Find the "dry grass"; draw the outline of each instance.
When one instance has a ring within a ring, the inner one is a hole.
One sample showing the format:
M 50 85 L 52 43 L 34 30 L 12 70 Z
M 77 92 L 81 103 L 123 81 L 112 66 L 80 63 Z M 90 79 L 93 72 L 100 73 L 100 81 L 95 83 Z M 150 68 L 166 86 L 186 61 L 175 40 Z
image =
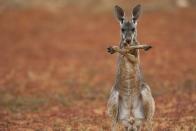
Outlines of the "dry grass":
M 72 7 L 72 15 L 66 8 L 61 12 L 54 13 L 40 9 L 32 9 L 20 10 L 16 9 L 8 10 L 0 15 L 0 46 L 1 50 L 0 75 L 0 131 L 86 131 L 108 131 L 110 128 L 110 121 L 106 113 L 106 109 L 107 99 L 115 77 L 115 60 L 116 56 L 107 54 L 106 49 L 111 43 L 117 43 L 119 39 L 119 31 L 117 23 L 111 14 L 99 14 L 93 15 Z M 142 53 L 141 56 L 143 71 L 147 82 L 151 85 L 156 102 L 156 111 L 155 118 L 153 123 L 155 131 L 191 130 L 195 131 L 196 119 L 195 105 L 196 97 L 195 93 L 196 63 L 193 58 L 195 51 L 196 34 L 194 29 L 196 21 L 194 8 L 152 12 L 144 13 L 138 24 L 139 28 L 139 41 L 150 43 L 154 48 L 148 53 Z

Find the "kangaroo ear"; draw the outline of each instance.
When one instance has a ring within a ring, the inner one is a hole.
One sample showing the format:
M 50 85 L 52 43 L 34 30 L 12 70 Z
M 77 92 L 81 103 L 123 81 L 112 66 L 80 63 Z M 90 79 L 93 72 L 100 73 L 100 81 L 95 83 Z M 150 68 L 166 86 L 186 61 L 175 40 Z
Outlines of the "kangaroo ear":
M 113 8 L 115 9 L 114 12 L 115 10 L 115 15 L 120 22 L 121 23 L 123 23 L 124 19 L 124 12 L 122 8 L 117 5 Z
M 141 13 L 141 5 L 139 4 L 137 5 L 133 8 L 132 15 L 133 18 L 132 19 L 135 23 L 136 21 L 139 17 Z

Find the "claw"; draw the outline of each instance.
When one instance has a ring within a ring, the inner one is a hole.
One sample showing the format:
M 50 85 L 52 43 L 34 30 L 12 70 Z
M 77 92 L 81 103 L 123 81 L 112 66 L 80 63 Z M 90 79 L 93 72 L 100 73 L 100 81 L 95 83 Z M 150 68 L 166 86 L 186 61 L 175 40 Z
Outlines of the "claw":
M 144 50 L 147 51 L 153 47 L 151 46 L 147 46 L 149 47 L 145 47 Z
M 111 53 L 109 54 L 114 54 L 115 52 L 115 51 L 112 47 L 108 47 L 107 50 L 107 52 Z

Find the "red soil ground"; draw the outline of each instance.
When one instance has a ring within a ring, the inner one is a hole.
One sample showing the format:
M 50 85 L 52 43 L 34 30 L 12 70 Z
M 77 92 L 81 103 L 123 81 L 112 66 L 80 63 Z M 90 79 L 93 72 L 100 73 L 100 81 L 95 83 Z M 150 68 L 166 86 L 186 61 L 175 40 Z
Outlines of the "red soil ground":
M 0 131 L 103 131 L 108 131 L 110 128 L 110 120 L 106 113 L 107 99 L 115 77 L 115 65 L 116 55 L 111 55 L 106 52 L 107 47 L 119 42 L 119 28 L 117 23 L 111 13 L 105 14 L 89 14 L 85 12 L 79 11 L 62 10 L 61 12 L 51 12 L 43 10 L 18 10 L 12 9 L 0 13 L 0 54 L 1 58 L 0 65 Z M 151 86 L 156 102 L 156 111 L 153 124 L 156 131 L 192 130 L 196 130 L 196 68 L 196 33 L 195 29 L 196 17 L 195 8 L 181 9 L 167 11 L 149 12 L 144 12 L 138 24 L 139 40 L 142 43 L 148 43 L 154 47 L 149 53 L 141 52 L 141 59 L 143 71 L 146 80 Z

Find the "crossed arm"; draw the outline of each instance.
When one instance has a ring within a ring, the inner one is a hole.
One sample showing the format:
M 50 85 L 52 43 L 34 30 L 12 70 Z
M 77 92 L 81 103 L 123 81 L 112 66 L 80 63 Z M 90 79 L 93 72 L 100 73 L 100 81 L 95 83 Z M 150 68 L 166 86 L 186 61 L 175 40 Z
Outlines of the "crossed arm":
M 112 54 L 116 53 L 117 52 L 121 54 L 122 55 L 124 55 L 128 53 L 129 51 L 126 49 L 120 49 L 120 47 L 116 46 L 112 46 L 107 48 L 109 53 Z
M 146 51 L 150 49 L 151 47 L 152 49 L 152 46 L 146 45 L 134 45 L 136 46 L 125 47 L 127 48 L 120 49 L 120 47 L 116 46 L 112 46 L 108 48 L 107 48 L 109 53 L 112 54 L 116 53 L 117 52 L 121 54 L 123 56 L 127 57 L 129 61 L 134 62 L 138 61 L 137 60 L 135 56 L 128 52 L 131 52 L 132 50 L 139 49 L 144 49 Z
M 148 51 L 151 47 L 152 49 L 152 46 L 146 45 L 134 45 L 136 46 L 132 46 L 121 49 L 117 46 L 112 46 L 108 48 L 107 48 L 109 53 L 112 54 L 113 54 L 117 52 L 121 54 L 122 55 L 126 55 L 124 54 L 128 53 L 133 50 L 138 49 L 145 49 L 143 50 Z

